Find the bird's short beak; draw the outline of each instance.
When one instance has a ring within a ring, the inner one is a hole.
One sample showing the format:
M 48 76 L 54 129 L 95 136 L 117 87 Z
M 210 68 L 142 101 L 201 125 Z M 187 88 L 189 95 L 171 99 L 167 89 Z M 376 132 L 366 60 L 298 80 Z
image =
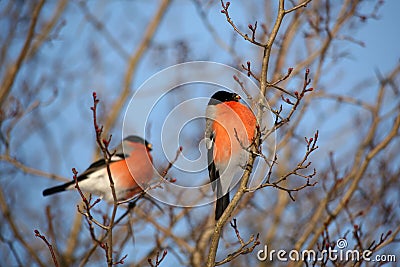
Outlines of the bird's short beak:
M 239 101 L 241 99 L 240 95 L 236 94 L 235 93 L 234 99 L 235 97 L 235 100 Z
M 147 148 L 151 151 L 153 148 L 152 144 L 148 143 L 147 146 Z

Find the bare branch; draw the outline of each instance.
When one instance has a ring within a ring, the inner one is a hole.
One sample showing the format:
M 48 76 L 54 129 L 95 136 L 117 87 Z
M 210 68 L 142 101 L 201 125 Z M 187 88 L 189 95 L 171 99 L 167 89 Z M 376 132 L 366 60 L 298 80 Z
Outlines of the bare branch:
M 118 115 L 123 107 L 131 91 L 132 84 L 132 80 L 138 64 L 145 52 L 148 48 L 151 41 L 167 9 L 170 4 L 171 0 L 160 0 L 159 7 L 151 21 L 145 31 L 140 44 L 138 45 L 135 44 L 136 49 L 134 53 L 130 56 L 128 63 L 127 69 L 124 77 L 123 86 L 123 90 L 119 93 L 119 97 L 110 108 L 110 111 L 104 124 L 105 129 L 112 129 Z
M 38 19 L 39 15 L 41 11 L 45 1 L 41 0 L 35 7 L 32 13 L 32 18 L 30 23 L 28 32 L 23 46 L 16 60 L 12 65 L 8 67 L 7 71 L 4 76 L 1 84 L 2 84 L 0 92 L 0 106 L 2 106 L 8 95 L 13 85 L 17 75 L 20 70 L 22 64 L 28 54 L 31 44 L 35 34 L 35 29 Z
M 44 241 L 48 248 L 50 252 L 55 266 L 58 267 L 59 265 L 57 259 L 57 258 L 53 249 L 53 247 L 48 241 L 45 236 L 41 235 L 39 231 L 38 230 L 34 230 L 35 236 L 38 237 Z
M 248 241 L 245 242 L 242 237 L 241 238 L 237 225 L 235 217 L 232 222 L 229 223 L 234 230 L 237 238 L 240 244 L 240 247 L 232 253 L 228 254 L 226 258 L 222 260 L 215 263 L 215 266 L 218 266 L 224 264 L 233 260 L 238 257 L 238 256 L 243 255 L 250 253 L 252 253 L 256 246 L 260 244 L 259 238 L 259 234 L 257 234 L 255 238 L 254 235 L 251 235 Z
M 221 13 L 225 14 L 226 18 L 228 22 L 237 33 L 247 41 L 248 41 L 253 44 L 261 47 L 265 47 L 265 45 L 255 40 L 255 35 L 256 25 L 255 27 L 251 26 L 251 28 L 249 27 L 252 32 L 252 37 L 249 37 L 248 34 L 243 33 L 235 24 L 231 18 L 228 11 L 230 4 L 230 2 L 228 2 L 224 3 L 223 0 L 221 0 L 221 4 L 223 9 L 222 8 Z
M 285 14 L 287 14 L 291 12 L 296 11 L 296 10 L 307 6 L 307 4 L 311 2 L 313 0 L 308 0 L 304 1 L 297 5 L 289 9 L 285 10 Z
M 164 250 L 162 256 L 161 254 L 161 258 L 159 257 L 160 255 L 158 251 L 156 257 L 154 264 L 153 263 L 152 259 L 149 258 L 148 260 L 148 264 L 149 263 L 151 267 L 156 267 L 160 266 L 161 262 L 163 261 L 167 254 L 167 250 Z

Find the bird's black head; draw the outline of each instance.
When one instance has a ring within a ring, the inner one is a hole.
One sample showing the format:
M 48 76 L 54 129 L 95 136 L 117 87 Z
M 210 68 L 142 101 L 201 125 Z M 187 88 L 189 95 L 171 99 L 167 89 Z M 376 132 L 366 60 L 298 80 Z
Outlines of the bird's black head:
M 152 144 L 148 142 L 144 139 L 138 136 L 132 135 L 125 137 L 124 140 L 124 141 L 128 141 L 131 142 L 144 144 L 149 150 L 152 150 Z
M 225 91 L 218 91 L 212 96 L 208 104 L 209 105 L 216 105 L 222 102 L 234 101 L 236 102 L 240 100 L 240 96 L 238 94 Z

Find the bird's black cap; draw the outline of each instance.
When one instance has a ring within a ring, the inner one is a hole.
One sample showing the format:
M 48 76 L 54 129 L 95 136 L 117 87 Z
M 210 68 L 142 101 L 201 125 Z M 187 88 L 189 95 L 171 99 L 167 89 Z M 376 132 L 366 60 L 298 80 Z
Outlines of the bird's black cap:
M 239 99 L 240 101 L 240 96 L 238 94 L 225 91 L 219 91 L 212 95 L 212 96 L 208 104 L 209 105 L 216 105 L 222 102 L 235 101 L 236 103 Z
M 144 144 L 147 148 L 151 150 L 152 148 L 152 147 L 151 143 L 150 143 L 144 139 L 138 136 L 132 135 L 125 137 L 124 140 L 124 141 L 128 141 L 131 142 Z

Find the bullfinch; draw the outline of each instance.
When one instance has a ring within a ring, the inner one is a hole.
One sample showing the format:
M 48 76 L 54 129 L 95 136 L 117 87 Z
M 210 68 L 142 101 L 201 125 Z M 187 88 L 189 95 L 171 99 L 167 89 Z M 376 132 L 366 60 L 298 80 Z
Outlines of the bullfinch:
M 249 153 L 246 149 L 249 148 L 253 141 L 257 122 L 256 118 L 252 111 L 245 105 L 239 102 L 241 98 L 238 94 L 225 91 L 217 91 L 211 98 L 206 109 L 206 119 L 205 142 L 207 150 L 208 166 L 209 175 L 213 190 L 216 191 L 216 198 L 217 196 L 215 215 L 215 221 L 220 218 L 230 202 L 229 191 L 240 178 L 248 159 Z
M 126 200 L 131 198 L 142 191 L 142 187 L 153 178 L 153 170 L 152 159 L 150 152 L 152 149 L 152 145 L 140 137 L 131 135 L 125 138 L 122 143 L 115 149 L 116 153 L 111 158 L 109 166 L 114 183 L 116 196 L 118 201 Z M 104 158 L 93 163 L 81 174 L 77 178 L 79 186 L 82 192 L 86 192 L 96 195 L 109 202 L 113 202 L 113 198 L 105 160 Z M 60 192 L 73 189 L 75 188 L 75 180 L 53 187 L 43 190 L 43 196 L 51 195 Z

